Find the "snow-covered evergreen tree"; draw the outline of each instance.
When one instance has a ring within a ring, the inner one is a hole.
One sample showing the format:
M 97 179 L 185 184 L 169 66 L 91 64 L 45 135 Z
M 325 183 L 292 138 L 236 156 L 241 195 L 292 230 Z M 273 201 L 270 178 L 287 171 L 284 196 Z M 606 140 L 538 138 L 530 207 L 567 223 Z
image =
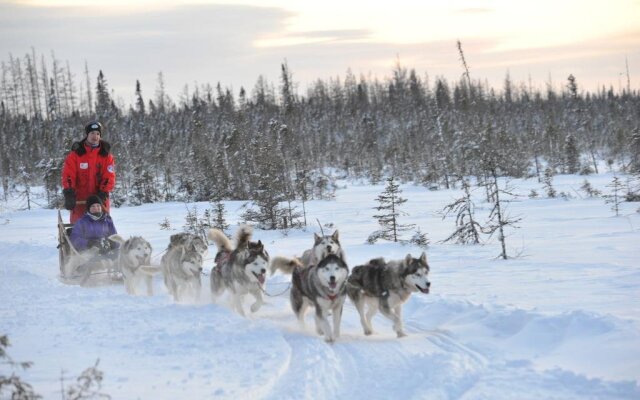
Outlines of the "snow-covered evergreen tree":
M 410 240 L 409 241 L 410 244 L 420 247 L 424 249 L 428 248 L 430 242 L 426 234 L 427 233 L 424 233 L 418 228 L 414 233 Z
M 611 183 L 606 186 L 610 189 L 610 193 L 603 196 L 605 199 L 605 203 L 611 205 L 611 209 L 618 217 L 620 213 L 620 205 L 624 199 L 622 195 L 623 188 L 623 184 L 618 176 L 614 176 L 614 178 Z
M 583 183 L 580 188 L 580 189 L 586 193 L 588 197 L 598 197 L 602 194 L 601 193 L 600 191 L 592 187 L 591 183 L 587 180 L 585 179 Z
M 576 174 L 580 169 L 580 163 L 579 152 L 577 148 L 576 140 L 574 136 L 570 134 L 567 137 L 565 143 L 565 162 L 566 172 L 570 174 Z
M 631 136 L 630 143 L 630 153 L 631 155 L 630 170 L 635 173 L 640 173 L 640 128 L 636 127 L 633 131 Z
M 96 103 L 95 108 L 98 119 L 104 123 L 112 117 L 114 113 L 113 110 L 113 104 L 108 88 L 107 81 L 101 69 L 98 75 L 96 86 Z
M 136 80 L 135 101 L 135 110 L 138 114 L 143 115 L 145 114 L 145 103 L 142 94 L 141 86 L 139 80 Z
M 226 220 L 226 213 L 224 204 L 219 200 L 217 200 L 212 203 L 214 216 L 213 218 L 213 222 L 211 227 L 223 231 L 229 230 L 229 225 Z
M 557 195 L 557 193 L 552 183 L 553 179 L 553 170 L 549 167 L 547 167 L 544 172 L 543 182 L 543 186 L 547 195 L 547 197 L 551 198 L 555 198 Z
M 400 196 L 402 192 L 397 183 L 395 182 L 394 177 L 389 177 L 384 190 L 376 199 L 379 204 L 375 209 L 380 213 L 373 216 L 377 219 L 380 226 L 379 230 L 371 234 L 368 239 L 368 243 L 375 243 L 377 240 L 382 239 L 397 242 L 401 240 L 401 233 L 410 230 L 415 226 L 412 224 L 400 224 L 399 217 L 407 214 L 400 210 L 400 206 L 408 201 Z
M 260 228 L 269 230 L 276 229 L 285 229 L 296 223 L 289 219 L 299 217 L 290 212 L 291 210 L 282 206 L 287 199 L 287 188 L 285 178 L 285 172 L 282 158 L 273 156 L 276 152 L 272 136 L 268 134 L 254 137 L 250 146 L 254 149 L 254 164 L 253 168 L 255 172 L 252 176 L 252 185 L 253 189 L 251 195 L 252 203 L 242 216 L 246 221 L 257 223 Z

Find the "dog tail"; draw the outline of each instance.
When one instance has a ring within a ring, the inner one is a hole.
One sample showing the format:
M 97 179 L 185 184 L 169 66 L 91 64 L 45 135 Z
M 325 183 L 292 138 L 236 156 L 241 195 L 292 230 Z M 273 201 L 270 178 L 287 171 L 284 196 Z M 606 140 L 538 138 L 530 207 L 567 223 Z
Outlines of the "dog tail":
M 217 229 L 210 229 L 208 232 L 208 238 L 215 243 L 217 247 L 219 252 L 227 252 L 229 253 L 233 251 L 233 247 L 230 240 L 227 237 L 225 233 Z
M 294 270 L 298 267 L 302 268 L 302 262 L 297 258 L 291 258 L 280 256 L 275 256 L 271 261 L 270 266 L 270 272 L 272 276 L 277 270 L 279 270 L 286 274 L 292 274 Z
M 118 234 L 113 234 L 108 237 L 108 239 L 114 242 L 119 243 L 121 244 L 125 242 L 125 239 L 121 236 Z
M 252 226 L 246 225 L 241 225 L 235 236 L 236 238 L 236 248 L 238 249 L 247 247 L 250 240 L 252 236 L 253 230 Z
M 139 270 L 143 272 L 145 274 L 151 276 L 161 273 L 162 273 L 162 269 L 160 266 L 148 265 L 141 265 L 140 267 L 139 265 Z

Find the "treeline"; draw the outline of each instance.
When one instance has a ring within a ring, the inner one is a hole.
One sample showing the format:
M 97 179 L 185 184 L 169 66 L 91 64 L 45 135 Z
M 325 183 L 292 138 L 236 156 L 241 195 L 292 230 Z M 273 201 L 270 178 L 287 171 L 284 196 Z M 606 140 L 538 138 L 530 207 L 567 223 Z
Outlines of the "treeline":
M 11 57 L 1 65 L 0 102 L 0 170 L 5 196 L 16 185 L 45 184 L 51 206 L 58 202 L 61 162 L 89 119 L 99 119 L 106 128 L 103 138 L 111 143 L 117 164 L 118 182 L 113 194 L 114 204 L 185 200 L 250 199 L 264 205 L 332 196 L 331 174 L 324 174 L 329 168 L 346 176 L 378 182 L 391 175 L 402 182 L 414 182 L 435 187 L 449 187 L 460 175 L 484 178 L 495 171 L 512 177 L 541 176 L 548 165 L 554 173 L 595 173 L 602 159 L 631 171 L 640 170 L 640 97 L 637 91 L 603 88 L 594 94 L 580 90 L 578 79 L 569 75 L 563 90 L 537 90 L 511 81 L 507 74 L 502 88 L 495 89 L 464 74 L 458 82 L 428 78 L 397 64 L 383 81 L 347 73 L 344 77 L 313 82 L 304 95 L 297 92 L 288 65 L 281 64 L 281 78 L 275 85 L 260 77 L 249 92 L 242 87 L 236 95 L 222 85 L 198 87 L 174 102 L 165 92 L 161 73 L 153 96 L 147 98 L 138 81 L 131 85 L 137 102 L 127 107 L 114 99 L 102 70 L 93 80 L 85 67 L 84 78 L 77 80 L 66 64 L 42 57 L 37 63 L 35 52 L 20 58 Z

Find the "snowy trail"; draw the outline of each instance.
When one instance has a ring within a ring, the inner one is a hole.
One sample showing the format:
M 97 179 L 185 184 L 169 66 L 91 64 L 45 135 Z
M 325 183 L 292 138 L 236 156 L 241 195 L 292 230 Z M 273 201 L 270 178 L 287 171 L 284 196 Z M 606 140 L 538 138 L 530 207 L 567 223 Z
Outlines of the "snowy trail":
M 539 335 L 538 325 L 547 322 L 547 318 L 521 310 L 489 312 L 482 307 L 438 299 L 434 301 L 410 301 L 405 325 L 410 336 L 397 340 L 388 321 L 381 318 L 373 318 L 377 333 L 370 337 L 363 337 L 355 309 L 349 304 L 346 308 L 342 339 L 333 346 L 327 345 L 314 335 L 311 323 L 306 332 L 284 334 L 285 338 L 292 348 L 292 354 L 297 355 L 269 398 L 287 398 L 287 394 L 302 390 L 303 396 L 293 398 L 386 398 L 401 381 L 402 392 L 410 398 L 491 398 L 498 391 L 502 393 L 518 393 L 519 398 L 555 399 L 570 398 L 628 398 L 640 393 L 632 378 L 627 383 L 586 378 L 570 370 L 556 367 L 538 368 L 534 359 L 557 348 L 559 344 L 558 337 L 568 340 L 566 327 L 582 317 L 586 327 L 598 316 L 570 315 L 557 318 L 556 327 L 547 332 L 549 339 L 541 343 L 527 334 Z M 606 333 L 604 330 L 580 334 L 586 342 Z M 625 337 L 637 344 L 637 332 L 630 329 Z M 516 338 L 507 342 L 516 342 L 503 346 L 504 337 Z M 616 322 L 610 322 L 609 330 L 616 330 Z M 535 392 L 527 387 L 536 384 Z
M 0 271 L 3 282 L 14 282 L 4 290 L 0 315 L 15 344 L 11 349 L 14 357 L 35 361 L 35 367 L 26 375 L 45 393 L 58 394 L 59 384 L 51 372 L 63 368 L 68 376 L 90 366 L 98 358 L 107 378 L 104 390 L 116 398 L 175 398 L 188 394 L 206 398 L 356 398 L 383 399 L 402 385 L 402 393 L 410 398 L 446 399 L 491 397 L 496 393 L 518 392 L 520 398 L 632 398 L 640 394 L 632 376 L 628 382 L 586 378 L 577 367 L 591 358 L 578 359 L 575 366 L 551 367 L 554 353 L 600 348 L 611 340 L 638 343 L 636 326 L 616 318 L 578 312 L 563 315 L 545 316 L 519 309 L 479 305 L 432 296 L 413 297 L 405 308 L 405 320 L 408 337 L 397 340 L 388 321 L 380 316 L 374 318 L 375 335 L 368 337 L 363 336 L 355 308 L 350 303 L 346 304 L 341 339 L 333 345 L 327 344 L 315 334 L 312 317 L 308 314 L 306 331 L 299 328 L 289 307 L 287 293 L 270 298 L 262 310 L 248 318 L 239 317 L 223 304 L 174 304 L 164 292 L 160 281 L 155 282 L 157 295 L 151 298 L 127 296 L 120 286 L 85 288 L 61 285 L 42 262 L 55 266 L 55 253 L 32 245 L 10 246 L 1 243 L 6 265 Z M 629 363 L 638 368 L 638 361 L 628 355 Z M 155 376 L 151 382 L 140 384 L 149 376 Z M 285 277 L 276 277 L 275 281 L 284 283 Z

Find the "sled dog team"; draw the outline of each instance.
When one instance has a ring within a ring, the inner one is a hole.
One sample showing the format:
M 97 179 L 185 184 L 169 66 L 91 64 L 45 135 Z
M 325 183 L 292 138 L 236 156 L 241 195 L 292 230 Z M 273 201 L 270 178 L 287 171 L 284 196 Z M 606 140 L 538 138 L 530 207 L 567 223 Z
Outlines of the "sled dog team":
M 337 230 L 332 235 L 322 236 L 314 234 L 314 247 L 305 251 L 300 258 L 279 256 L 271 258 L 260 240 L 252 241 L 252 228 L 243 224 L 236 233 L 233 244 L 221 230 L 211 229 L 207 237 L 216 244 L 217 252 L 210 276 L 210 286 L 214 301 L 228 290 L 233 310 L 244 316 L 243 302 L 246 295 L 251 294 L 255 300 L 250 307 L 251 312 L 257 312 L 263 304 L 263 293 L 268 271 L 271 276 L 277 271 L 291 275 L 290 303 L 299 323 L 304 326 L 304 317 L 309 308 L 314 309 L 316 330 L 328 342 L 334 342 L 340 335 L 340 326 L 344 302 L 348 296 L 357 309 L 365 336 L 373 333 L 371 319 L 379 311 L 393 323 L 393 328 L 399 338 L 404 336 L 402 317 L 402 306 L 414 292 L 428 294 L 430 289 L 429 268 L 425 252 L 417 259 L 408 254 L 403 260 L 386 261 L 382 258 L 371 259 L 367 264 L 358 266 L 349 271 Z M 137 236 L 124 241 L 119 235 L 111 238 L 122 243 L 118 262 L 121 268 L 127 293 L 137 295 L 136 287 L 145 282 L 148 296 L 153 294 L 152 276 L 162 271 L 165 285 L 175 301 L 183 301 L 200 294 L 203 259 L 207 252 L 207 245 L 201 237 L 187 233 L 171 235 L 169 245 L 161 260 L 160 267 L 150 266 L 151 246 L 145 239 Z

